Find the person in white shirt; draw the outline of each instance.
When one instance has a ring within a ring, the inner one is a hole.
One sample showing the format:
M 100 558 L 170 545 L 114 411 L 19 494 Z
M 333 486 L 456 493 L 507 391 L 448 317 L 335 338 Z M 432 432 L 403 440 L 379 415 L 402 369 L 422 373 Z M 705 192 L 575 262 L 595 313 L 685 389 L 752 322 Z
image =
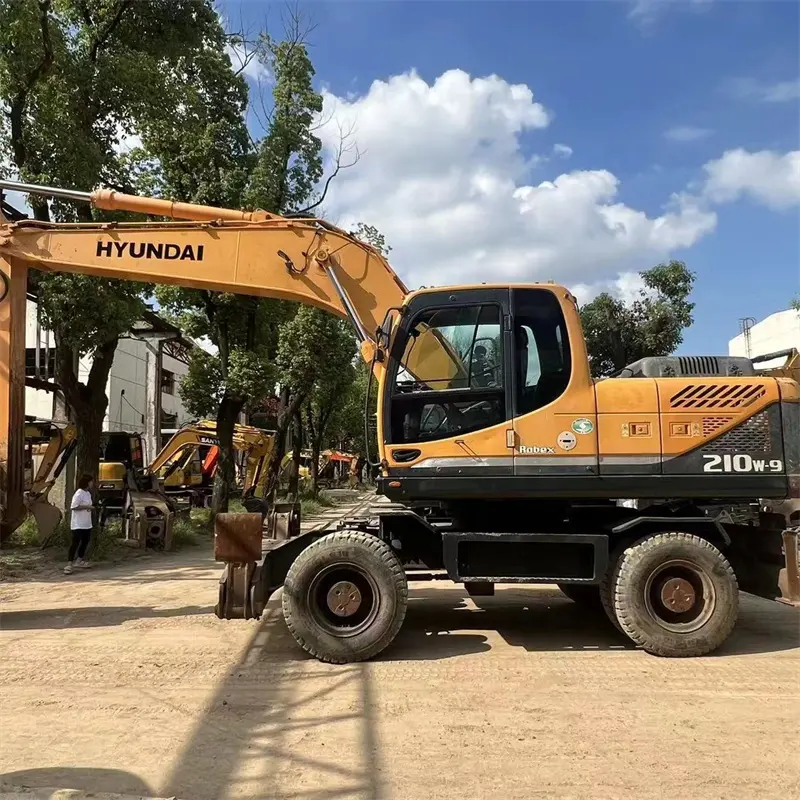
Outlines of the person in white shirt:
M 78 488 L 73 496 L 71 504 L 71 525 L 72 539 L 68 554 L 68 563 L 64 569 L 64 574 L 71 574 L 74 566 L 82 568 L 88 566 L 84 558 L 91 536 L 93 524 L 92 516 L 93 506 L 92 492 L 94 484 L 92 477 L 85 473 L 78 482 Z

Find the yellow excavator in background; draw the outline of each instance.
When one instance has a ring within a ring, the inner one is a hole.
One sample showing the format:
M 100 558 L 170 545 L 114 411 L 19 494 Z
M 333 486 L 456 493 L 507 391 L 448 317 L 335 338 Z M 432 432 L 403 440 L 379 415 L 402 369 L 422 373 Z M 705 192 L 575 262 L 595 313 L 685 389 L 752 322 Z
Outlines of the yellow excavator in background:
M 452 580 L 474 596 L 493 594 L 496 583 L 557 583 L 570 599 L 603 607 L 614 625 L 645 651 L 665 657 L 699 656 L 713 651 L 727 639 L 738 617 L 739 590 L 800 604 L 800 385 L 788 378 L 757 375 L 750 359 L 721 356 L 645 357 L 605 380 L 593 380 L 576 297 L 555 283 L 457 285 L 408 290 L 379 251 L 324 220 L 209 207 L 127 195 L 104 189 L 89 193 L 1 181 L 0 188 L 91 203 L 93 207 L 189 221 L 57 223 L 0 220 L 0 434 L 0 466 L 6 470 L 4 514 L 12 521 L 19 512 L 20 453 L 17 444 L 24 404 L 24 303 L 28 269 L 59 271 L 285 299 L 312 305 L 350 320 L 377 390 L 378 492 L 392 502 L 373 506 L 367 515 L 341 521 L 336 531 L 309 530 L 264 544 L 261 514 L 217 515 L 214 555 L 226 565 L 219 584 L 216 612 L 220 618 L 260 618 L 271 595 L 281 586 L 283 615 L 297 644 L 320 660 L 339 663 L 370 659 L 392 644 L 408 609 L 408 580 Z M 754 525 L 736 524 L 716 511 L 721 504 L 741 505 L 757 499 L 762 509 Z M 637 509 L 619 505 L 619 498 L 637 498 Z
M 136 540 L 140 546 L 171 549 L 171 533 L 178 501 L 188 497 L 190 506 L 203 506 L 211 495 L 216 464 L 212 454 L 219 446 L 216 423 L 209 419 L 185 425 L 176 432 L 146 468 L 130 468 L 126 473 L 126 485 L 119 507 L 111 507 L 112 512 L 122 514 L 124 538 Z M 245 506 L 265 514 L 267 510 L 264 496 L 269 462 L 274 446 L 274 432 L 237 424 L 234 428 L 233 442 L 234 450 L 243 456 L 239 483 Z M 211 451 L 212 458 L 201 459 L 201 450 Z
M 76 426 L 72 423 L 63 423 L 27 418 L 24 426 L 25 455 L 24 504 L 26 509 L 35 519 L 39 533 L 39 541 L 45 544 L 55 531 L 63 518 L 62 511 L 50 503 L 48 497 L 53 486 L 66 465 L 77 443 Z
M 148 468 L 149 473 L 157 476 L 167 494 L 193 492 L 196 498 L 202 498 L 194 505 L 204 505 L 203 498 L 209 496 L 212 490 L 219 445 L 216 422 L 211 420 L 202 420 L 184 426 L 174 434 Z M 274 448 L 275 432 L 236 423 L 233 434 L 233 449 L 242 456 L 237 482 L 244 497 L 254 496 L 263 497 L 267 476 L 269 460 Z

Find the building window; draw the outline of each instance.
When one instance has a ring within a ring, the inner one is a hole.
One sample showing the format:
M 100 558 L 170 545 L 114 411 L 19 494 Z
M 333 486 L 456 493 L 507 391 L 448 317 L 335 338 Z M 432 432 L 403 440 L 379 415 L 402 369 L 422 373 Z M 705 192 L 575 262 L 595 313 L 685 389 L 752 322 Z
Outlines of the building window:
M 39 348 L 39 362 L 37 371 L 36 357 L 37 347 L 26 348 L 25 376 L 29 378 L 34 378 L 40 380 L 54 380 L 55 370 L 55 349 L 50 347 L 49 351 L 43 348 Z
M 161 390 L 163 394 L 174 395 L 175 393 L 175 374 L 171 371 L 162 369 L 161 374 Z

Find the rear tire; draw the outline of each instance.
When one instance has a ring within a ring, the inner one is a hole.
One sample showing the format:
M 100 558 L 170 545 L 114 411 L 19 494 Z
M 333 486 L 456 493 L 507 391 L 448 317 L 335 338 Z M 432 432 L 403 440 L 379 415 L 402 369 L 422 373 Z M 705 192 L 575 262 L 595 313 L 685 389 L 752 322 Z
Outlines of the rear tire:
M 714 545 L 702 538 L 682 532 L 669 532 L 651 535 L 628 547 L 614 569 L 611 581 L 615 615 L 622 630 L 637 644 L 651 654 L 666 657 L 696 657 L 712 652 L 726 640 L 737 622 L 739 601 L 737 580 L 728 560 Z
M 603 608 L 600 594 L 600 587 L 595 584 L 563 584 L 559 583 L 558 587 L 565 596 L 583 608 L 590 610 L 595 610 L 599 611 Z
M 292 565 L 285 580 L 282 601 L 283 614 L 288 628 L 299 645 L 317 659 L 325 662 L 340 664 L 367 660 L 377 655 L 393 641 L 403 623 L 407 606 L 407 581 L 402 564 L 392 549 L 383 541 L 372 535 L 354 531 L 337 531 L 320 539 L 300 553 Z

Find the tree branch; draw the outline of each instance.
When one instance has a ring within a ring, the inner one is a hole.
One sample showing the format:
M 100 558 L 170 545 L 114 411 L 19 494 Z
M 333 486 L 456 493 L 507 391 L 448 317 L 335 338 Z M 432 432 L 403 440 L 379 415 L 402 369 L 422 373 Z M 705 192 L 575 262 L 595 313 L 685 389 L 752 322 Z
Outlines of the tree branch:
M 362 153 L 359 151 L 356 143 L 345 144 L 354 132 L 352 127 L 345 134 L 340 123 L 338 125 L 340 133 L 339 142 L 336 155 L 334 161 L 334 168 L 325 181 L 322 192 L 316 201 L 308 206 L 300 210 L 286 215 L 296 217 L 305 215 L 317 208 L 323 203 L 326 198 L 329 188 L 333 180 L 338 176 L 341 171 L 352 167 L 360 160 Z M 344 164 L 343 159 L 345 154 L 350 152 L 355 149 L 355 155 L 350 163 Z
M 97 56 L 99 51 L 107 41 L 113 31 L 117 26 L 126 10 L 133 6 L 133 0 L 121 0 L 113 16 L 107 25 L 101 31 L 94 40 L 90 49 L 90 59 L 92 63 L 96 62 Z
M 94 21 L 92 20 L 90 12 L 87 3 L 83 0 L 78 3 L 79 10 L 83 19 L 85 24 L 90 28 L 94 27 Z
M 90 397 L 94 397 L 96 394 L 105 393 L 108 378 L 113 362 L 119 338 L 115 337 L 104 343 L 95 350 L 92 361 L 92 364 L 86 384 L 87 389 Z

